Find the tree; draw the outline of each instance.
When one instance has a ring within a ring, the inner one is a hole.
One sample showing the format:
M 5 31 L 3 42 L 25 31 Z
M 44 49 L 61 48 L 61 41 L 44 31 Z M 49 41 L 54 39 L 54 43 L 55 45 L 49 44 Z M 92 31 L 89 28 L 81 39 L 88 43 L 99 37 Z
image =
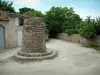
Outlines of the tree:
M 15 13 L 15 10 L 13 6 L 12 7 L 13 3 L 14 2 L 9 3 L 11 2 L 7 1 L 0 0 L 0 10 L 7 11 L 14 13 Z
M 100 35 L 100 17 L 97 17 L 95 22 L 96 24 L 96 29 L 97 33 L 95 34 Z
M 21 14 L 31 11 L 33 12 L 35 10 L 30 8 L 25 7 L 23 8 L 21 8 L 19 9 L 20 13 Z
M 33 11 L 29 11 L 22 14 L 23 16 L 34 17 L 40 17 L 44 18 L 44 16 L 42 12 L 41 11 L 37 11 L 35 10 Z
M 48 29 L 51 36 L 52 37 L 56 35 L 58 33 L 62 32 L 62 28 L 61 30 L 62 26 L 62 22 L 64 22 L 64 17 L 63 12 L 61 7 L 53 7 L 49 10 L 51 11 L 47 11 L 45 17 L 46 22 L 47 26 Z
M 94 19 L 91 19 L 91 17 L 87 17 L 87 19 L 81 22 L 81 26 L 79 30 L 79 34 L 83 37 L 88 39 L 93 38 L 96 36 L 96 31 L 97 33 L 96 28 L 96 24 Z
M 57 34 L 61 32 L 65 32 L 67 28 L 68 29 L 74 29 L 78 23 L 79 24 L 81 21 L 81 19 L 79 15 L 75 14 L 75 11 L 74 13 L 73 8 L 69 8 L 65 7 L 64 8 L 60 7 L 54 7 L 54 6 L 49 10 L 51 11 L 47 11 L 45 17 L 46 22 L 47 26 L 48 29 L 51 36 L 55 36 Z

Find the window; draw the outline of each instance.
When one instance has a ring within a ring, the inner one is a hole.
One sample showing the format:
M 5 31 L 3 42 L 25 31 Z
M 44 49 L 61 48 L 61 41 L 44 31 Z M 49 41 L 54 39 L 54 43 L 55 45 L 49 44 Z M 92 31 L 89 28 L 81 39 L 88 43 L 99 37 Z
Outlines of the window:
M 19 26 L 23 26 L 24 22 L 24 19 L 22 18 L 16 18 L 15 21 L 16 21 L 16 25 Z
M 23 18 L 19 18 L 19 26 L 23 26 L 24 22 L 24 19 Z

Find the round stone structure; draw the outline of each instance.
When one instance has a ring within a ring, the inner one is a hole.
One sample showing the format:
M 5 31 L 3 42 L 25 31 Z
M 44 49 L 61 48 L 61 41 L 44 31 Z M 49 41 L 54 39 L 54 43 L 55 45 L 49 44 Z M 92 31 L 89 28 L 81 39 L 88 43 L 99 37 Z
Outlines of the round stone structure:
M 45 23 L 43 19 L 42 18 L 34 17 L 29 19 L 25 22 L 23 29 L 23 41 L 22 50 L 27 53 L 32 53 L 36 52 L 34 53 L 41 52 L 45 52 L 46 48 L 45 39 L 45 31 L 44 33 L 45 27 Z
M 44 19 L 43 19 L 39 17 L 32 17 L 28 19 L 27 19 L 24 24 L 23 29 L 23 33 L 22 46 L 22 50 L 18 52 L 18 53 L 13 56 L 15 58 L 23 60 L 32 60 L 32 61 L 36 60 L 40 60 L 54 58 L 57 54 L 57 52 L 53 50 L 46 48 L 45 37 L 46 37 L 45 34 L 45 26 L 46 28 L 45 24 L 46 26 Z

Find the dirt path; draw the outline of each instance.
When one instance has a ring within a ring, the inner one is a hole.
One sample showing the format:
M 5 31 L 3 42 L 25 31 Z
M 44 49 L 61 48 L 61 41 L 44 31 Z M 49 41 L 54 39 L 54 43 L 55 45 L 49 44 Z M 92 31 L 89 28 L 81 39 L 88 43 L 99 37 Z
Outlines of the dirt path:
M 82 47 L 80 45 L 68 42 L 63 41 L 61 40 L 54 39 L 50 40 L 47 44 L 47 47 L 55 50 L 59 51 L 59 56 L 52 60 L 46 60 L 39 62 L 24 63 L 20 63 L 13 61 L 2 63 L 0 63 L 0 75 L 100 75 L 100 53 L 96 51 L 93 49 Z M 15 53 L 22 48 L 18 48 L 14 49 L 5 51 L 0 51 L 0 60 L 3 59 L 7 58 L 14 54 Z

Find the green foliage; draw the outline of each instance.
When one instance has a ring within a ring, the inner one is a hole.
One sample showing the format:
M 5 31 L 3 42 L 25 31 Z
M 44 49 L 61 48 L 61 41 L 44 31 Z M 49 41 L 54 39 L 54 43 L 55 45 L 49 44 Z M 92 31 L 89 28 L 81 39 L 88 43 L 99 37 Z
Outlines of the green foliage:
M 62 23 L 64 19 L 63 15 L 62 14 L 62 8 L 60 7 L 53 7 L 49 10 L 51 11 L 47 11 L 45 16 L 46 24 L 47 22 L 47 27 L 51 36 L 53 35 L 54 37 L 55 35 L 56 34 L 61 32 Z
M 92 38 L 96 36 L 96 33 L 95 24 L 94 20 L 90 19 L 90 18 L 89 16 L 86 20 L 81 23 L 81 26 L 79 30 L 79 33 L 82 37 L 90 39 L 88 38 Z
M 100 35 L 100 17 L 97 17 L 95 21 L 95 26 L 97 33 L 95 34 Z
M 100 46 L 95 44 L 90 44 L 85 47 L 92 48 L 93 48 L 100 51 Z
M 65 8 L 59 7 L 53 7 L 49 10 L 51 11 L 47 11 L 45 16 L 46 24 L 47 22 L 47 27 L 49 31 L 50 35 L 52 35 L 53 33 L 54 37 L 57 33 L 64 32 L 68 32 L 70 31 L 65 29 L 74 29 L 76 25 L 80 23 L 81 20 L 79 15 L 75 14 L 72 8 L 63 7 Z
M 42 12 L 34 10 L 35 11 L 29 11 L 22 14 L 23 16 L 34 17 L 42 17 L 43 19 L 44 15 L 43 16 Z
M 66 32 L 66 29 L 71 29 L 73 30 L 70 30 L 70 31 L 74 33 L 74 32 L 75 31 L 76 34 L 77 25 L 78 26 L 80 24 L 81 20 L 80 16 L 76 14 L 72 13 L 74 14 L 70 15 L 70 18 L 69 16 L 63 24 L 63 27 L 62 28 L 63 32 Z M 76 29 L 74 30 L 73 29 Z
M 65 32 L 66 33 L 69 35 L 75 34 L 76 33 L 77 34 L 78 33 L 76 29 L 66 29 Z
M 83 21 L 82 20 L 79 15 L 74 12 L 73 8 L 69 8 L 65 7 L 64 8 L 60 7 L 55 7 L 53 6 L 49 11 L 48 10 L 44 16 L 44 13 L 43 15 L 41 11 L 37 11 L 33 9 L 25 7 L 20 9 L 20 14 L 23 14 L 21 15 L 32 17 L 32 16 L 35 17 L 40 17 L 45 18 L 46 24 L 46 26 L 48 30 L 51 37 L 54 37 L 59 33 L 63 32 L 70 35 L 73 34 L 80 34 L 82 37 L 89 38 L 95 37 L 96 35 L 100 35 L 100 17 L 99 17 L 95 19 L 91 19 L 91 17 L 87 17 L 87 19 Z
M 25 7 L 23 8 L 21 8 L 19 9 L 20 13 L 21 14 L 31 11 L 33 12 L 35 10 L 30 8 Z
M 15 10 L 13 6 L 12 7 L 13 3 L 13 2 L 10 3 L 7 1 L 0 0 L 0 10 L 7 11 L 14 13 L 15 13 Z

